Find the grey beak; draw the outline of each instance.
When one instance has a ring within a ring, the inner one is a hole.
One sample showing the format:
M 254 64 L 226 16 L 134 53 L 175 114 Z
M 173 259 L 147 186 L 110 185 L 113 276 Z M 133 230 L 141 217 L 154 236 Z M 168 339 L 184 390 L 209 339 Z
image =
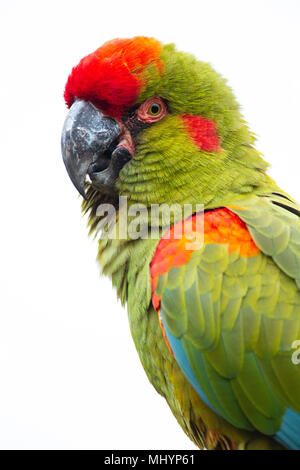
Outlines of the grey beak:
M 87 174 L 90 168 L 96 169 L 98 173 L 107 169 L 110 163 L 112 151 L 117 147 L 118 141 L 121 131 L 119 124 L 113 119 L 102 114 L 92 103 L 82 100 L 78 100 L 73 103 L 65 120 L 62 133 L 61 144 L 63 160 L 70 178 L 79 193 L 85 198 L 86 196 L 84 187 Z

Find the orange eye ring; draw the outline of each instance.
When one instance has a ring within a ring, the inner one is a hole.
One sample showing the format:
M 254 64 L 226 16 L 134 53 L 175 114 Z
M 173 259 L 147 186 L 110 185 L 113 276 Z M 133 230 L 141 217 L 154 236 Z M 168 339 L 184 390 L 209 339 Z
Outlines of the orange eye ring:
M 140 120 L 144 122 L 151 123 L 158 121 L 168 114 L 166 105 L 163 100 L 159 97 L 153 97 L 148 99 L 143 103 L 140 106 L 137 111 L 137 116 Z

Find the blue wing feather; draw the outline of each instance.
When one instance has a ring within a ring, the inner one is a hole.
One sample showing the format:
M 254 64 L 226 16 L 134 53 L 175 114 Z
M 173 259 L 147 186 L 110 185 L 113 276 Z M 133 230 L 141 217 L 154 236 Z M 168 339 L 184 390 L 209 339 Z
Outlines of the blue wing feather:
M 185 352 L 180 339 L 176 338 L 169 330 L 164 319 L 163 311 L 161 310 L 161 317 L 165 332 L 176 360 L 186 378 L 196 391 L 205 404 L 217 414 L 220 415 L 214 406 L 208 399 L 200 385 L 192 369 Z M 288 408 L 284 415 L 281 428 L 273 437 L 277 441 L 287 448 L 292 450 L 296 450 L 300 449 L 300 415 Z M 226 415 L 222 417 L 226 419 Z
M 283 418 L 281 429 L 275 434 L 274 438 L 283 445 L 288 448 L 292 450 L 300 450 L 300 415 L 288 408 Z

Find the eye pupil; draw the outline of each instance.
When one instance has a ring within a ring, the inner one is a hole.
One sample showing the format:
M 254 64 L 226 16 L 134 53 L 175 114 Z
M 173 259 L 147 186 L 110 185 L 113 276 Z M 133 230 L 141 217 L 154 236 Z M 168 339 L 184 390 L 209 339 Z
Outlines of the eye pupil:
M 159 104 L 157 103 L 152 103 L 150 107 L 150 113 L 151 115 L 155 115 L 159 114 L 161 108 Z

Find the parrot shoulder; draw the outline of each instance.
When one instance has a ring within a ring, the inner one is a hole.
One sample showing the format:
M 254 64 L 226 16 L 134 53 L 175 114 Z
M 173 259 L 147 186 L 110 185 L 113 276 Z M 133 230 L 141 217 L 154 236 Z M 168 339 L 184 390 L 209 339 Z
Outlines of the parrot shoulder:
M 241 197 L 226 206 L 194 215 L 188 229 L 181 239 L 174 238 L 176 225 L 160 240 L 151 263 L 152 291 L 153 304 L 159 315 L 162 328 L 170 349 L 181 369 L 202 400 L 214 411 L 237 428 L 272 436 L 287 447 L 296 448 L 300 445 L 299 438 L 294 430 L 300 423 L 300 403 L 297 391 L 300 387 L 300 370 L 291 362 L 293 342 L 300 338 L 300 227 L 299 206 L 283 194 L 277 193 L 264 196 Z M 203 244 L 193 246 L 195 230 L 203 231 Z

